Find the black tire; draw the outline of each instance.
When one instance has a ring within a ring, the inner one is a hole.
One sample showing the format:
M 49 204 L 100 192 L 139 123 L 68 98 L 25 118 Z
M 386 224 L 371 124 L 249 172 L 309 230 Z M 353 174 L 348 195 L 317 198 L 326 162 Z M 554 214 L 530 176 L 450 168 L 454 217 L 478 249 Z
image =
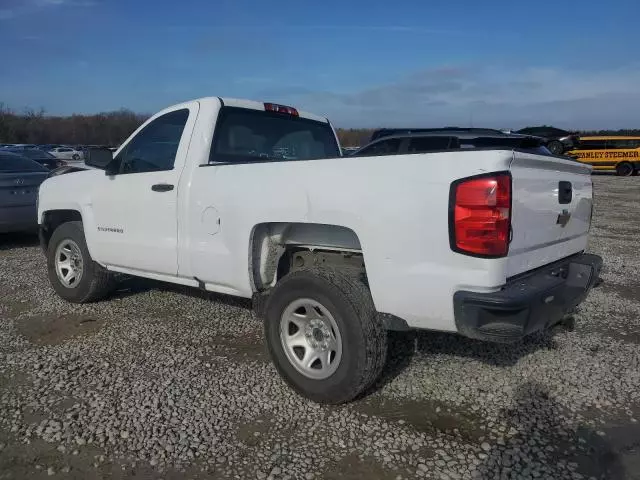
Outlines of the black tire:
M 379 320 L 368 288 L 358 277 L 330 269 L 311 269 L 292 272 L 278 282 L 267 299 L 264 314 L 264 325 L 266 341 L 272 359 L 279 373 L 290 386 L 300 394 L 318 403 L 338 404 L 350 401 L 366 390 L 378 379 L 385 362 L 387 346 L 387 334 Z M 322 304 L 334 317 L 342 338 L 342 357 L 336 371 L 328 378 L 320 380 L 312 379 L 300 373 L 288 359 L 280 339 L 280 322 L 283 312 L 292 302 L 302 298 L 309 298 Z
M 79 160 L 80 156 L 77 154 L 73 154 L 72 157 L 73 160 L 75 161 Z
M 634 174 L 634 168 L 632 164 L 628 162 L 622 162 L 616 165 L 616 175 L 621 176 L 630 176 Z
M 561 142 L 556 140 L 551 140 L 547 145 L 548 150 L 553 154 L 556 155 L 562 155 L 564 151 L 564 147 L 562 143 Z
M 61 224 L 54 232 L 50 239 L 47 250 L 47 258 L 48 274 L 51 285 L 59 296 L 72 303 L 86 303 L 98 300 L 105 297 L 111 290 L 114 284 L 112 275 L 105 268 L 93 261 L 87 248 L 82 222 L 74 221 Z M 76 243 L 80 250 L 83 266 L 83 272 L 79 282 L 71 288 L 64 285 L 56 273 L 55 260 L 57 247 L 67 239 L 71 240 Z

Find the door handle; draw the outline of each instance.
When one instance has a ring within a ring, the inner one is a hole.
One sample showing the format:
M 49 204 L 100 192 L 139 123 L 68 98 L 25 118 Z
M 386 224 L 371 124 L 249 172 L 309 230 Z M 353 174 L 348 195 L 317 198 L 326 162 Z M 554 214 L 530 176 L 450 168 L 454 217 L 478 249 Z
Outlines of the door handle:
M 152 191 L 159 192 L 166 192 L 170 191 L 174 189 L 174 185 L 168 184 L 163 184 L 165 183 L 161 184 L 156 184 L 151 187 Z

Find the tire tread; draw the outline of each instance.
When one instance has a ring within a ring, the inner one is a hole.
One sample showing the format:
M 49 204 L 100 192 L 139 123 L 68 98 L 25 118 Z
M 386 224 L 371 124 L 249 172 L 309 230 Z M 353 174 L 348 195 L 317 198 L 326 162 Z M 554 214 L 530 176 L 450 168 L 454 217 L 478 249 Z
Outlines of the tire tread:
M 60 225 L 54 232 L 49 243 L 48 259 L 49 263 L 58 243 L 58 238 L 64 230 L 60 229 L 71 229 L 76 230 L 77 238 L 72 238 L 74 241 L 82 243 L 81 247 L 87 252 L 88 258 L 83 258 L 84 264 L 92 268 L 85 268 L 84 275 L 90 275 L 89 285 L 84 294 L 80 296 L 76 296 L 69 300 L 75 303 L 90 303 L 101 299 L 108 295 L 112 289 L 114 284 L 114 277 L 110 272 L 92 259 L 89 254 L 84 233 L 83 223 L 80 221 L 71 221 Z M 50 281 L 57 281 L 57 278 Z

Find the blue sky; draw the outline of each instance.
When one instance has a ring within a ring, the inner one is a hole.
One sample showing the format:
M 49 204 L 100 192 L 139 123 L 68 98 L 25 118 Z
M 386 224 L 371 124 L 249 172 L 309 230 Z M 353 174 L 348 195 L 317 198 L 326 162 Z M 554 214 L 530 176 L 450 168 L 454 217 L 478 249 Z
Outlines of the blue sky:
M 471 0 L 389 2 L 356 0 L 311 2 L 303 0 L 244 1 L 240 0 L 0 0 L 0 44 L 3 52 L 0 73 L 0 101 L 14 109 L 43 107 L 49 114 L 91 113 L 125 108 L 150 113 L 176 102 L 209 95 L 229 96 L 284 103 L 329 117 L 338 127 L 471 125 L 517 128 L 529 124 L 549 123 L 568 128 L 605 128 L 640 127 L 640 26 L 640 1 L 611 0 L 605 4 L 594 0 L 521 2 L 516 0 L 482 2 Z

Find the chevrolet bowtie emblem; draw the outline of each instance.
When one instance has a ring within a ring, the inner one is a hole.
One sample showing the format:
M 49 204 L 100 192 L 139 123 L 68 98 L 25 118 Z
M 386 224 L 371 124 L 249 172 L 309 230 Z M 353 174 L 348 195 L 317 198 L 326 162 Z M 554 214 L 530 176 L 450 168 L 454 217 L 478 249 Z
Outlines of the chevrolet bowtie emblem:
M 556 224 L 561 225 L 561 227 L 565 227 L 569 221 L 571 217 L 571 213 L 570 213 L 565 209 L 559 214 L 558 215 L 557 219 Z

